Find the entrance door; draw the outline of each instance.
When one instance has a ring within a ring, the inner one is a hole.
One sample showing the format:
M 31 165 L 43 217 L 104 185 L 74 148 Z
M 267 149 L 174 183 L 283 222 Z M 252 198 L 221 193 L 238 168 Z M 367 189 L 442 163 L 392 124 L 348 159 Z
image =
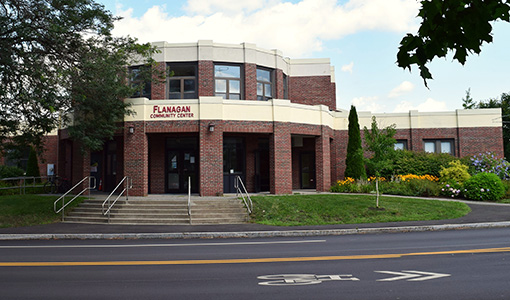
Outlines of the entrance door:
M 244 139 L 240 138 L 230 137 L 224 137 L 223 153 L 223 157 L 224 181 L 224 193 L 235 193 L 236 191 L 234 187 L 235 177 L 240 176 L 244 183 L 245 181 L 245 154 Z
M 315 153 L 311 152 L 302 152 L 300 161 L 301 167 L 301 189 L 316 189 L 315 176 Z
M 196 138 L 184 138 L 178 139 L 170 138 L 167 140 L 166 171 L 166 186 L 165 188 L 167 193 L 188 193 L 189 180 L 191 180 L 191 191 L 194 193 L 198 192 L 198 160 L 197 151 L 194 146 L 196 143 Z

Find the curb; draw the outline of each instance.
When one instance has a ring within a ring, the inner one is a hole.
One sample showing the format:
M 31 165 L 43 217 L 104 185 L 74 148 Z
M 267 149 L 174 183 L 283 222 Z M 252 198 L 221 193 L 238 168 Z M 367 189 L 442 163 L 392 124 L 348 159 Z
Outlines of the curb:
M 492 222 L 482 223 L 452 224 L 421 226 L 388 227 L 376 228 L 335 229 L 319 230 L 274 231 L 219 232 L 193 232 L 171 233 L 133 233 L 93 234 L 76 234 L 72 233 L 66 234 L 0 234 L 0 240 L 67 240 L 71 239 L 94 240 L 145 239 L 208 239 L 231 238 L 260 238 L 283 237 L 299 237 L 322 236 L 333 236 L 363 234 L 390 233 L 437 231 L 453 230 L 476 229 L 505 228 L 510 227 L 510 221 L 505 222 Z

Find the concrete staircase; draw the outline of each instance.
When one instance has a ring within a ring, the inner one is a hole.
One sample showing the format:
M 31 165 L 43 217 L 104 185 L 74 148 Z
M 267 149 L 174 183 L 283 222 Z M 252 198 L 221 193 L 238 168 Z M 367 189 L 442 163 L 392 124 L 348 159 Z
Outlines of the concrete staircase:
M 130 197 L 129 201 L 119 200 L 111 211 L 110 218 L 110 224 L 134 224 L 157 225 L 181 225 L 222 224 L 234 224 L 247 223 L 249 219 L 248 213 L 241 200 L 234 197 L 192 197 L 191 216 L 191 222 L 188 213 L 187 196 L 160 195 L 151 195 L 147 197 Z M 105 197 L 94 197 L 83 202 L 77 207 L 70 211 L 65 218 L 65 222 L 88 223 L 108 223 L 108 217 L 102 215 L 102 203 Z

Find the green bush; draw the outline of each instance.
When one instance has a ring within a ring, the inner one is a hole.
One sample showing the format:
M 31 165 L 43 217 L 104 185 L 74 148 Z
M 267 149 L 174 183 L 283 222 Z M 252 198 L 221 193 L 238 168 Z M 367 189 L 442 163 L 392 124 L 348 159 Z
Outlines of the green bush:
M 469 167 L 466 165 L 462 164 L 460 160 L 453 160 L 455 161 L 450 161 L 447 168 L 441 166 L 440 177 L 440 181 L 449 183 L 454 182 L 463 183 L 471 177 L 468 171 Z
M 0 179 L 3 178 L 19 177 L 24 175 L 24 171 L 21 169 L 13 166 L 9 166 L 1 165 L 0 168 Z
M 496 175 L 492 173 L 487 173 L 479 173 L 473 176 L 464 183 L 464 188 L 463 195 L 468 199 L 486 201 L 495 201 L 500 199 L 504 196 L 505 192 L 505 187 L 500 178 Z
M 448 180 L 450 181 L 443 182 L 443 186 L 442 186 L 440 194 L 443 196 L 454 198 L 462 196 L 463 194 L 462 195 L 463 184 L 457 181 L 453 180 Z
M 440 188 L 439 183 L 424 179 L 409 179 L 404 181 L 395 181 L 383 182 L 380 186 L 380 191 L 385 194 L 411 196 L 435 197 L 440 195 Z
M 434 153 L 417 152 L 405 150 L 397 151 L 395 162 L 395 166 L 394 170 L 396 174 L 403 175 L 407 174 L 424 175 L 430 175 L 438 177 L 440 176 L 441 167 L 446 167 L 450 161 L 457 159 L 449 154 L 443 153 L 438 154 Z

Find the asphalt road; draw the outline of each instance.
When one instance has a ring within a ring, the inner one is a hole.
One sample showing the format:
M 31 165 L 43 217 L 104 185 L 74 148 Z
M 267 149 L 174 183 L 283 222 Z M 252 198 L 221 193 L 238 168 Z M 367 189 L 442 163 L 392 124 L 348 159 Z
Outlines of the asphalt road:
M 494 229 L 319 237 L 314 238 L 232 239 L 202 240 L 56 240 L 0 241 L 0 299 L 389 299 L 510 299 L 510 228 Z

